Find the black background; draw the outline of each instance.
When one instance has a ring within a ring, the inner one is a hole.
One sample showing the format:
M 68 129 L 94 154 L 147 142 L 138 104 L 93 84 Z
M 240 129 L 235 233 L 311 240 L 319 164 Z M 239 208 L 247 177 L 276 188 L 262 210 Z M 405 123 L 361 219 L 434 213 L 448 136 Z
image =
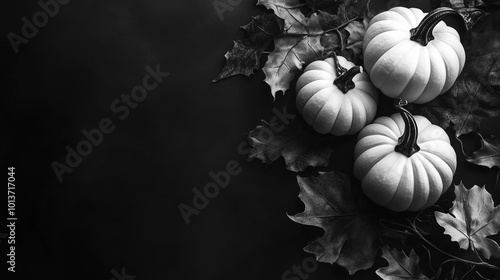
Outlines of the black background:
M 10 272 L 7 279 L 113 279 L 112 269 L 120 272 L 122 268 L 137 280 L 162 279 L 282 279 L 283 273 L 311 256 L 301 250 L 306 244 L 323 233 L 321 229 L 303 226 L 290 221 L 285 213 L 294 214 L 303 210 L 303 205 L 297 197 L 299 191 L 294 173 L 286 171 L 282 158 L 267 168 L 257 160 L 250 162 L 237 149 L 261 119 L 270 119 L 273 107 L 281 108 L 294 100 L 279 95 L 274 103 L 261 70 L 249 78 L 238 76 L 212 84 L 224 64 L 224 54 L 244 32 L 238 28 L 266 10 L 254 1 L 246 0 L 220 18 L 210 1 L 130 0 L 83 1 L 75 0 L 60 6 L 60 12 L 15 54 L 7 38 L 9 31 L 21 35 L 22 17 L 30 19 L 40 8 L 36 1 L 9 0 L 2 3 L 2 63 L 7 73 L 3 73 L 2 110 L 2 154 L 3 166 L 15 166 L 17 211 L 16 278 Z M 231 159 L 237 161 L 242 170 L 240 174 L 232 177 L 229 185 L 186 225 L 178 209 L 180 203 L 192 204 L 193 188 L 201 189 L 210 181 L 209 172 L 224 170 Z M 66 145 L 74 148 L 84 137 L 81 131 L 95 129 L 102 118 L 111 118 L 116 127 L 72 172 L 63 174 L 63 182 L 59 182 L 51 166 L 54 161 L 65 163 Z M 111 102 L 141 83 L 148 65 L 153 68 L 157 65 L 170 75 L 123 121 L 110 108 Z M 459 152 L 459 172 L 469 172 L 463 178 L 470 184 L 486 185 L 496 198 L 499 193 L 495 189 L 497 169 L 472 167 Z M 321 264 L 307 279 L 344 279 L 348 271 L 335 265 Z M 336 150 L 333 165 L 343 166 L 352 162 L 351 156 Z M 374 269 L 357 273 L 356 279 L 369 279 L 375 274 Z M 3 260 L 7 249 L 5 238 L 0 245 Z M 426 6 L 413 1 L 401 1 L 401 5 Z

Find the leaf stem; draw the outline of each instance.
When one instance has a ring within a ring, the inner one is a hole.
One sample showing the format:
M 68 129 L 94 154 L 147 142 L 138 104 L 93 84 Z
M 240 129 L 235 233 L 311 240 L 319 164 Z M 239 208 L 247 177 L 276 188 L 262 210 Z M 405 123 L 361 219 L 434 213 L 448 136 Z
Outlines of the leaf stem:
M 464 259 L 448 253 L 444 251 L 435 245 L 433 244 L 423 236 L 421 234 L 418 230 L 415 224 L 411 223 L 412 227 L 407 227 L 417 234 L 423 241 L 432 247 L 439 252 L 451 258 L 461 262 L 476 266 L 483 266 L 491 269 L 500 271 L 500 268 L 483 261 L 479 262 L 476 262 Z
M 322 36 L 335 31 L 336 32 L 338 32 L 340 36 L 340 32 L 339 30 L 343 28 L 349 24 L 351 22 L 357 20 L 357 18 L 352 18 L 354 19 L 351 19 L 339 26 L 338 27 L 329 29 L 320 33 L 288 33 L 284 32 L 280 34 L 277 35 L 277 37 L 292 36 L 300 37 L 307 36 Z
M 483 261 L 479 262 L 477 262 L 461 258 L 446 252 L 441 249 L 432 243 L 423 236 L 420 232 L 415 224 L 409 220 L 407 221 L 409 222 L 411 226 L 386 220 L 380 220 L 382 223 L 382 221 L 386 221 L 391 223 L 394 225 L 402 227 L 407 229 L 415 233 L 419 238 L 437 251 L 447 256 L 455 261 L 457 261 L 468 264 L 476 266 L 482 266 L 493 270 L 500 271 L 500 267 L 495 266 Z
M 346 22 L 335 28 L 332 28 L 325 31 L 320 35 L 323 35 L 333 31 L 337 31 L 345 27 L 350 23 L 358 19 L 356 16 L 355 18 L 351 19 Z

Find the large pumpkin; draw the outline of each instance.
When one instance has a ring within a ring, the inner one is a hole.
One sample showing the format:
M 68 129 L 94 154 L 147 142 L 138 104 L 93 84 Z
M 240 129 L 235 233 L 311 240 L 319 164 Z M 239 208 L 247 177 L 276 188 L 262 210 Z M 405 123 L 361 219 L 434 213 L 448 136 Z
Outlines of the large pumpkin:
M 401 114 L 394 114 L 390 117 L 380 117 L 360 131 L 355 149 L 354 175 L 361 181 L 363 192 L 375 203 L 394 211 L 416 211 L 434 204 L 450 185 L 456 169 L 456 154 L 450 143 L 449 137 L 443 129 L 430 123 L 428 119 L 422 116 L 412 116 L 406 109 L 402 108 L 406 101 L 400 101 L 397 107 Z
M 334 55 L 334 56 L 325 60 L 320 60 L 312 62 L 305 68 L 304 72 L 298 79 L 296 87 L 297 92 L 296 105 L 299 111 L 307 123 L 313 127 L 316 131 L 323 134 L 330 133 L 336 135 L 355 134 L 368 123 L 372 122 L 377 110 L 378 91 L 370 81 L 369 77 L 359 66 L 355 66 L 352 62 L 348 61 L 343 57 Z
M 377 15 L 370 21 L 363 40 L 364 64 L 375 86 L 381 90 L 387 97 L 405 99 L 409 102 L 420 103 L 425 103 L 444 93 L 451 87 L 462 70 L 465 62 L 465 51 L 460 41 L 460 37 L 456 30 L 446 25 L 442 20 L 446 16 L 451 15 L 458 16 L 462 20 L 461 16 L 453 9 L 444 7 L 436 9 L 427 14 L 416 8 L 396 7 Z

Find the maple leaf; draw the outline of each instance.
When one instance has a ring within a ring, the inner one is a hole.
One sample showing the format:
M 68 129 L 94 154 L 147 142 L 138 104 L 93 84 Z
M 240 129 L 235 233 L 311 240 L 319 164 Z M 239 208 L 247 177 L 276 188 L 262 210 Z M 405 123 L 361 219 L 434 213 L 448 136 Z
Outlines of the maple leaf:
M 274 42 L 274 49 L 269 55 L 263 69 L 266 77 L 264 81 L 270 85 L 273 98 L 278 91 L 286 92 L 290 87 L 290 83 L 305 65 L 315 60 L 324 59 L 333 51 L 344 44 L 346 32 L 343 27 L 350 21 L 356 19 L 358 14 L 354 6 L 355 1 L 335 1 L 335 3 L 327 2 L 320 4 L 335 12 L 334 14 L 318 10 L 307 16 L 301 11 L 307 6 L 296 0 L 259 0 L 257 4 L 264 6 L 273 11 L 275 15 L 266 15 L 254 18 L 251 23 L 243 27 L 248 32 L 248 37 L 234 42 L 233 49 L 225 54 L 226 63 L 220 74 L 214 81 L 238 74 L 249 76 L 260 66 L 259 62 L 263 52 L 271 42 Z M 317 5 L 316 1 L 312 5 Z
M 482 147 L 478 150 L 473 153 L 470 157 L 467 157 L 467 160 L 472 163 L 479 165 L 484 166 L 491 168 L 494 166 L 500 167 L 500 137 L 494 137 L 487 139 L 482 138 Z
M 494 207 L 493 200 L 491 196 L 484 187 L 474 186 L 468 191 L 462 183 L 460 184 L 455 186 L 455 197 L 452 208 L 450 208 L 450 214 L 436 211 L 435 216 L 439 225 L 445 229 L 445 233 L 451 237 L 451 240 L 457 242 L 461 249 L 468 250 L 466 249 L 476 250 L 482 254 L 485 258 L 490 259 L 491 256 L 500 257 L 500 246 L 493 240 L 486 237 L 499 233 L 500 227 L 500 206 Z
M 418 264 L 419 262 L 419 257 L 412 249 L 408 257 L 402 250 L 401 252 L 395 249 L 389 250 L 390 249 L 386 244 L 382 248 L 382 257 L 388 261 L 389 266 L 377 269 L 376 274 L 380 277 L 385 280 L 415 279 L 428 279 L 423 273 Z
M 270 124 L 264 121 L 257 128 L 250 132 L 249 139 L 253 148 L 249 156 L 251 158 L 257 158 L 266 164 L 270 164 L 280 157 L 284 157 L 287 169 L 296 172 L 304 171 L 308 166 L 319 167 L 327 167 L 332 151 L 330 147 L 330 141 L 333 136 L 323 136 L 316 133 L 307 126 L 301 118 L 296 117 L 287 125 L 279 125 L 275 123 Z
M 268 59 L 263 69 L 266 77 L 264 81 L 270 85 L 273 98 L 278 91 L 286 92 L 290 87 L 290 83 L 298 73 L 300 73 L 305 65 L 315 60 L 323 59 L 327 57 L 329 53 L 325 49 L 325 43 L 330 50 L 338 46 L 330 44 L 338 42 L 340 46 L 345 38 L 342 38 L 342 32 L 337 32 L 334 34 L 328 33 L 339 29 L 357 14 L 353 15 L 352 9 L 346 9 L 344 2 L 337 5 L 337 10 L 335 15 L 320 11 L 313 13 L 307 17 L 302 13 L 301 8 L 305 5 L 296 0 L 259 0 L 258 4 L 273 10 L 276 15 L 284 20 L 284 33 L 274 40 L 274 50 L 269 54 Z
M 321 37 L 324 33 L 320 25 L 320 17 L 317 13 L 308 18 L 303 20 L 303 28 L 305 28 L 305 33 L 298 33 L 282 36 L 274 40 L 274 50 L 269 54 L 268 59 L 263 69 L 266 77 L 264 81 L 270 85 L 273 98 L 280 89 L 284 93 L 289 87 L 290 83 L 298 73 L 300 73 L 304 65 L 316 60 L 325 58 L 324 48 L 321 42 Z
M 500 115 L 500 95 L 499 91 L 500 87 L 500 36 L 493 26 L 492 21 L 494 17 L 493 14 L 477 25 L 470 32 L 471 41 L 465 45 L 466 55 L 466 62 L 462 72 L 450 90 L 427 103 L 419 105 L 411 104 L 409 109 L 412 113 L 426 116 L 432 122 L 446 129 L 451 122 L 455 125 L 456 137 L 475 131 L 479 131 L 481 122 L 486 119 Z
M 322 227 L 326 233 L 304 248 L 305 251 L 314 254 L 319 262 L 335 263 L 346 268 L 351 275 L 360 270 L 372 267 L 374 260 L 381 245 L 379 241 L 384 231 L 375 216 L 372 206 L 362 195 L 360 189 L 356 189 L 351 186 L 351 176 L 335 171 L 330 172 L 320 172 L 318 177 L 297 178 L 300 189 L 299 197 L 305 205 L 305 211 L 289 217 L 293 221 L 301 224 Z
M 271 14 L 267 14 L 260 16 L 254 17 L 250 23 L 242 27 L 247 33 L 247 37 L 244 39 L 234 41 L 233 49 L 225 54 L 226 63 L 220 74 L 214 81 L 214 82 L 224 78 L 239 74 L 250 76 L 254 70 L 260 68 L 260 64 L 259 62 L 263 52 L 269 45 L 273 41 L 275 37 L 282 33 L 283 29 L 283 20 Z

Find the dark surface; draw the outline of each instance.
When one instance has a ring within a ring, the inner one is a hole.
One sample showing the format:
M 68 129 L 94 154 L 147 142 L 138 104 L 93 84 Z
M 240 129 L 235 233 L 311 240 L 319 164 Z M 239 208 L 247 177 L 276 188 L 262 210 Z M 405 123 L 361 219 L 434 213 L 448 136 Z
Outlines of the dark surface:
M 2 119 L 4 123 L 2 154 L 3 166 L 15 166 L 17 187 L 17 275 L 5 279 L 112 279 L 114 270 L 119 271 L 123 268 L 137 280 L 162 279 L 282 279 L 283 273 L 309 257 L 302 249 L 312 239 L 322 234 L 322 230 L 293 223 L 286 215 L 302 211 L 295 175 L 285 170 L 282 158 L 267 168 L 258 161 L 247 162 L 245 154 L 239 153 L 237 148 L 261 119 L 270 119 L 273 106 L 279 107 L 291 100 L 279 96 L 275 105 L 261 70 L 250 78 L 235 77 L 212 84 L 224 63 L 223 54 L 232 47 L 232 40 L 243 37 L 243 31 L 238 28 L 266 10 L 247 0 L 225 14 L 222 22 L 210 1 L 80 1 L 74 0 L 60 7 L 59 13 L 15 54 L 6 36 L 9 32 L 21 33 L 23 15 L 30 19 L 40 8 L 35 1 L 9 1 L 2 4 L 2 63 L 8 72 L 3 77 Z M 242 173 L 232 177 L 229 185 L 186 225 L 178 209 L 180 203 L 192 204 L 193 188 L 202 189 L 211 179 L 208 172 L 224 170 L 231 160 L 237 161 Z M 73 148 L 86 137 L 80 131 L 97 128 L 102 118 L 111 118 L 116 128 L 70 173 L 65 173 L 60 183 L 50 165 L 55 161 L 64 163 L 67 145 Z M 111 102 L 141 83 L 148 65 L 154 68 L 157 64 L 170 75 L 123 121 L 110 108 Z M 347 275 L 346 269 L 321 263 L 308 279 L 344 279 Z M 475 184 L 487 184 L 490 192 L 494 186 L 497 169 L 475 168 L 469 178 Z M 335 160 L 338 165 L 349 161 L 350 155 L 339 153 Z M 375 274 L 371 271 L 356 273 L 356 279 L 367 279 Z M 6 250 L 4 239 L 0 245 L 3 260 Z M 461 164 L 459 171 L 469 170 L 470 164 Z

